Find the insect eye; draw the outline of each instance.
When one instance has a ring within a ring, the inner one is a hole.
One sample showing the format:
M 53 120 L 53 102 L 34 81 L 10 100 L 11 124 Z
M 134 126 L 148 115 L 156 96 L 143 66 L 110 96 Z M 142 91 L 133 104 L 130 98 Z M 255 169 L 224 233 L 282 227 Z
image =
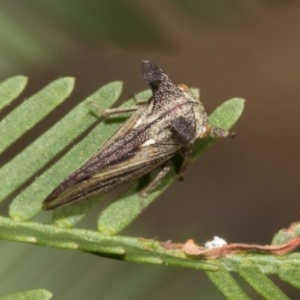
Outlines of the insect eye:
M 200 132 L 199 138 L 204 138 L 210 135 L 211 133 L 211 126 L 209 125 L 205 125 L 202 129 L 201 134 Z
M 188 91 L 189 89 L 189 87 L 185 84 L 182 83 L 177 85 L 179 89 L 181 89 L 183 91 Z

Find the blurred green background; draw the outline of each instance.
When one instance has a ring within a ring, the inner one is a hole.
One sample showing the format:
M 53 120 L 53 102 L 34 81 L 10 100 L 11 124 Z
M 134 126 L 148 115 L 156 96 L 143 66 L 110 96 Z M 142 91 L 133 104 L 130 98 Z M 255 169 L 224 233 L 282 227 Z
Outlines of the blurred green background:
M 300 5 L 299 1 L 201 0 L 131 1 L 104 0 L 94 1 L 87 0 L 29 1 L 0 1 L 0 80 L 19 73 L 28 76 L 30 81 L 19 102 L 40 89 L 52 80 L 62 76 L 76 76 L 76 88 L 68 101 L 6 151 L 0 158 L 2 165 L 54 123 L 73 106 L 102 85 L 115 80 L 125 81 L 123 100 L 133 93 L 147 88 L 141 73 L 140 64 L 143 59 L 154 61 L 177 82 L 201 88 L 201 99 L 209 113 L 225 100 L 237 96 L 247 99 L 244 115 L 234 129 L 237 135 L 234 140 L 220 140 L 195 164 L 187 170 L 184 182 L 175 184 L 127 229 L 123 234 L 181 242 L 191 237 L 201 244 L 217 235 L 231 242 L 268 244 L 276 231 L 298 220 L 299 201 L 300 139 L 299 126 L 300 104 Z M 217 299 L 224 299 L 202 272 L 165 266 L 141 265 L 124 263 L 82 253 L 0 241 L 0 294 L 45 287 L 55 294 L 54 299 Z M 80 226 L 94 228 L 100 208 L 93 212 Z M 241 279 L 237 279 L 253 299 L 260 299 Z M 288 286 L 285 291 L 293 299 L 299 298 L 299 292 Z M 45 212 L 40 218 L 50 220 L 51 212 Z M 1 118 L 11 110 L 11 106 L 2 111 Z M 3 214 L 7 214 L 8 201 L 2 208 Z

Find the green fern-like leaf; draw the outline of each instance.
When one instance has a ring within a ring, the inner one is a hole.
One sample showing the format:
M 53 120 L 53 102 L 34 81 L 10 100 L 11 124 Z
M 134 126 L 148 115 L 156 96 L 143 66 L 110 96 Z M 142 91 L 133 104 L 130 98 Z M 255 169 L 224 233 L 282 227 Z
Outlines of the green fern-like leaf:
M 52 298 L 52 294 L 49 291 L 41 289 L 34 289 L 36 290 L 32 290 L 24 292 L 20 292 L 7 295 L 0 296 L 0 300 L 47 300 Z
M 97 103 L 103 108 L 110 108 L 119 97 L 122 87 L 121 82 L 113 82 L 101 88 L 76 107 L 50 129 L 0 169 L 1 184 L 0 201 L 4 199 L 31 178 L 48 163 L 87 131 L 90 132 L 67 153 L 12 200 L 9 210 L 9 217 L 0 216 L 0 238 L 8 240 L 88 252 L 98 255 L 131 262 L 158 264 L 165 264 L 205 271 L 209 278 L 228 299 L 250 299 L 237 283 L 231 273 L 236 272 L 266 299 L 288 299 L 284 294 L 266 275 L 276 274 L 284 281 L 300 289 L 299 279 L 300 273 L 300 253 L 293 253 L 280 256 L 256 253 L 237 253 L 218 259 L 209 259 L 190 257 L 181 249 L 172 250 L 164 248 L 158 241 L 120 235 L 121 231 L 140 214 L 140 200 L 138 196 L 139 183 L 133 183 L 123 195 L 103 211 L 97 221 L 98 231 L 72 228 L 93 208 L 94 201 L 89 201 L 81 204 L 55 210 L 52 224 L 43 224 L 29 221 L 41 211 L 41 203 L 53 188 L 82 163 L 115 131 L 123 124 L 117 119 L 113 118 L 94 126 L 99 120 L 88 105 L 89 100 Z M 73 89 L 73 78 L 63 78 L 52 83 L 11 112 L 0 124 L 1 136 L 5 136 L 1 149 L 4 150 L 25 132 L 31 128 L 67 97 Z M 215 126 L 230 129 L 241 115 L 245 102 L 237 97 L 225 102 L 210 117 L 210 122 Z M 17 77 L 0 84 L 0 98 L 5 105 L 19 95 L 25 84 L 23 77 Z M 176 178 L 174 166 L 169 175 L 163 180 L 162 184 L 144 199 L 144 207 L 150 205 Z M 193 160 L 203 153 L 216 139 L 208 138 L 193 144 Z M 295 224 L 293 237 L 283 231 L 275 237 L 273 244 L 281 244 L 300 234 Z M 146 99 L 151 92 L 147 91 L 137 96 Z M 130 101 L 123 105 L 131 105 Z M 10 88 L 6 89 L 9 81 Z

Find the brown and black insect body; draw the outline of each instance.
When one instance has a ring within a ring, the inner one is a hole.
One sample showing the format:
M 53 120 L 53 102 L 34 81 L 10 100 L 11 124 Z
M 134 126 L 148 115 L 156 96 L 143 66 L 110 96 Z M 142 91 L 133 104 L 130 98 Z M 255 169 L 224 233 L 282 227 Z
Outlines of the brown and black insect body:
M 137 179 L 160 166 L 161 170 L 156 177 L 141 193 L 142 197 L 154 189 L 169 170 L 168 161 L 178 152 L 182 153 L 184 158 L 180 171 L 181 175 L 190 160 L 190 145 L 198 138 L 202 138 L 210 134 L 221 137 L 227 136 L 228 132 L 222 129 L 210 127 L 206 113 L 202 104 L 185 86 L 178 86 L 159 68 L 154 64 L 148 61 L 143 61 L 142 70 L 146 81 L 152 89 L 153 95 L 149 101 L 137 107 L 115 109 L 104 111 L 105 115 L 132 111 L 136 111 L 115 134 L 84 164 L 60 184 L 46 199 L 43 204 L 43 209 L 51 209 L 81 201 L 104 194 L 120 184 Z

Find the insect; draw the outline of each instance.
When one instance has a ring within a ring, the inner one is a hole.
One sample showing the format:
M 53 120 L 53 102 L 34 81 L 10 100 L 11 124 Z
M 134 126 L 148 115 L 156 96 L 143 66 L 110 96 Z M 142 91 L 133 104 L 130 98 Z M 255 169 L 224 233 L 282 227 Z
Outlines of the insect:
M 169 160 L 179 151 L 183 157 L 183 161 L 179 171 L 179 176 L 182 175 L 191 158 L 190 145 L 198 138 L 203 138 L 209 135 L 221 137 L 227 136 L 228 132 L 220 128 L 213 128 L 209 124 L 207 115 L 202 104 L 185 85 L 177 86 L 162 70 L 150 61 L 142 61 L 142 70 L 145 80 L 151 88 L 153 95 L 148 101 L 135 107 L 106 110 L 103 115 L 108 115 L 131 111 L 136 111 L 113 136 L 80 167 L 61 183 L 43 202 L 43 209 L 47 210 L 78 202 L 104 194 L 122 183 L 132 181 L 155 169 L 160 168 L 159 172 L 152 182 L 139 194 L 144 197 L 158 185 L 161 180 L 169 171 Z

